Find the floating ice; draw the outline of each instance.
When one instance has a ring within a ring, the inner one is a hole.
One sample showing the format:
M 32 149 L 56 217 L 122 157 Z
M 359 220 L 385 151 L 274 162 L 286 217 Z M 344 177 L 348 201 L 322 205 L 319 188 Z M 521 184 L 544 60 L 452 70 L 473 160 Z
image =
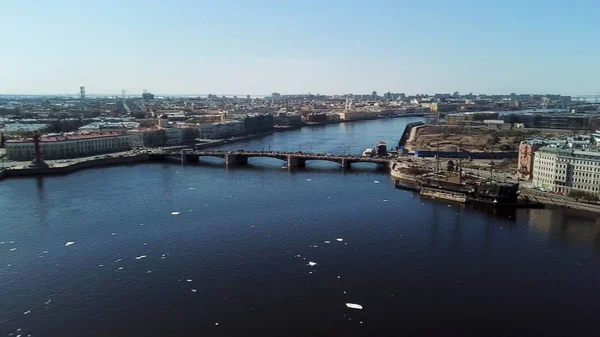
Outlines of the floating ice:
M 361 305 L 352 303 L 346 303 L 346 305 L 348 308 L 361 310 L 364 308 Z
M 189 282 L 192 282 L 192 279 L 188 279 L 185 281 Z
M 305 180 L 310 181 L 312 180 L 309 178 Z
M 44 251 L 41 253 L 46 254 L 48 253 L 48 251 Z
M 337 238 L 336 241 L 341 242 L 343 242 L 343 238 Z
M 148 275 L 149 274 L 153 272 L 150 270 L 147 271 Z
M 390 200 L 384 199 L 383 202 L 388 202 Z
M 194 190 L 194 187 L 189 187 L 190 190 Z
M 215 326 L 218 326 L 220 324 L 217 322 L 216 321 Z
M 123 270 L 124 268 L 123 267 L 119 267 L 118 270 Z
M 299 258 L 302 256 L 300 255 L 294 255 L 295 258 Z
M 451 207 L 452 206 L 448 204 L 447 207 Z
M 376 180 L 375 179 L 374 183 L 380 183 L 380 181 Z
M 18 249 L 16 248 L 13 248 L 9 249 L 9 251 L 14 251 Z
M 113 233 L 110 234 L 113 235 L 113 236 L 117 234 L 113 232 Z
M 32 312 L 30 311 L 32 310 L 28 310 L 24 312 L 24 315 L 26 315 Z
M 173 212 L 170 214 L 174 215 L 178 215 L 181 213 L 179 212 Z
M 49 301 L 47 301 L 43 303 L 47 305 L 51 303 L 51 300 L 47 300 Z
M 147 257 L 146 255 L 142 255 L 135 257 L 136 260 L 140 260 Z
M 115 263 L 117 263 L 121 261 L 123 259 L 120 258 L 116 260 L 115 259 Z
M 307 263 L 309 264 L 308 265 L 312 267 L 318 264 L 316 263 L 311 261 Z
M 338 276 L 336 277 L 339 279 L 342 277 Z
M 191 289 L 191 291 L 195 293 L 196 292 L 198 291 L 195 289 Z
M 65 245 L 65 247 L 67 247 L 72 245 L 76 242 L 66 242 Z
M 330 242 L 331 241 L 326 241 L 328 240 L 324 241 L 325 244 L 329 244 Z

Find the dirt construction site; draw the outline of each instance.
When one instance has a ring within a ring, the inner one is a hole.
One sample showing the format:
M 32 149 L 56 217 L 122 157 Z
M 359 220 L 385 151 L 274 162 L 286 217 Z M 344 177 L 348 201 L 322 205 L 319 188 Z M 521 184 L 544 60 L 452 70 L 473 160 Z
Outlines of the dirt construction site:
M 486 127 L 482 126 L 440 125 L 424 125 L 413 128 L 405 146 L 408 151 L 423 150 L 458 151 L 459 147 L 463 150 L 475 152 L 478 151 L 518 151 L 520 142 L 527 139 L 538 138 L 552 139 L 569 134 L 573 134 L 578 132 L 571 130 L 558 130 L 515 128 L 511 130 Z

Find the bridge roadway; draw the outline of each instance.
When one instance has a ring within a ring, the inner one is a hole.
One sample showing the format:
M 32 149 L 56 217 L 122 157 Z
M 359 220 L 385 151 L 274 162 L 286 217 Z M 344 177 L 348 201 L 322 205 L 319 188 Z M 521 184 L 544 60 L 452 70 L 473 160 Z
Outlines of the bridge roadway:
M 307 161 L 312 160 L 317 160 L 334 162 L 340 164 L 343 169 L 350 169 L 353 163 L 373 163 L 386 165 L 390 162 L 391 158 L 373 157 L 353 156 L 318 154 L 299 152 L 256 151 L 247 151 L 243 150 L 237 151 L 215 151 L 184 150 L 175 152 L 165 152 L 172 155 L 177 154 L 181 156 L 181 160 L 186 163 L 191 162 L 198 162 L 201 157 L 213 157 L 224 158 L 226 166 L 246 164 L 249 158 L 260 157 L 280 159 L 287 162 L 287 168 L 304 167 Z

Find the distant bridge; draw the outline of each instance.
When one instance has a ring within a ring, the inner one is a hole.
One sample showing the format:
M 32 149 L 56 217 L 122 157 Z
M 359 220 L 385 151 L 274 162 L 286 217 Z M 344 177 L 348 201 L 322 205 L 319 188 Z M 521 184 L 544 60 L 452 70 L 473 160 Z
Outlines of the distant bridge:
M 261 157 L 264 158 L 273 158 L 282 160 L 286 162 L 288 168 L 304 167 L 307 161 L 312 160 L 328 161 L 340 164 L 343 169 L 350 169 L 352 164 L 357 163 L 373 163 L 386 165 L 390 162 L 390 158 L 378 157 L 350 156 L 323 154 L 316 154 L 300 152 L 255 151 L 210 151 L 188 150 L 175 151 L 166 151 L 165 155 L 178 156 L 183 163 L 198 162 L 201 157 L 215 157 L 224 159 L 226 166 L 240 165 L 247 164 L 249 158 Z

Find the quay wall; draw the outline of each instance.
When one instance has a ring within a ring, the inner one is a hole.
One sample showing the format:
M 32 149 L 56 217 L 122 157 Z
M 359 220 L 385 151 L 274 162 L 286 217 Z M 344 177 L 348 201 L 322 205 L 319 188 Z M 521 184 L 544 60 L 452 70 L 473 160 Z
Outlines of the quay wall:
M 150 155 L 144 154 L 135 156 L 89 160 L 80 162 L 65 166 L 33 169 L 8 169 L 0 172 L 0 179 L 4 178 L 13 177 L 41 176 L 50 175 L 60 175 L 67 174 L 84 169 L 107 166 L 123 165 L 127 165 L 150 161 L 152 159 L 160 159 L 158 158 L 151 158 Z

